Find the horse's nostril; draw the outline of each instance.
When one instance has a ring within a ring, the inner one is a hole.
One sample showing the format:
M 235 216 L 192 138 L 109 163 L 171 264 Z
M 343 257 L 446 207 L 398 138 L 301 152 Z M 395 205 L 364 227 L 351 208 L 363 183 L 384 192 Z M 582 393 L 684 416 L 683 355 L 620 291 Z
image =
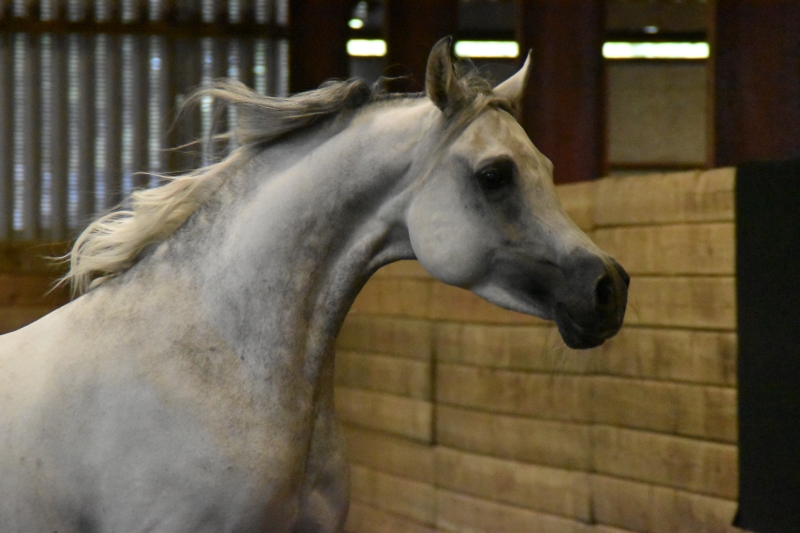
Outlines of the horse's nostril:
M 597 282 L 595 290 L 595 301 L 597 309 L 603 309 L 613 305 L 615 300 L 614 289 L 614 283 L 609 275 L 604 275 Z

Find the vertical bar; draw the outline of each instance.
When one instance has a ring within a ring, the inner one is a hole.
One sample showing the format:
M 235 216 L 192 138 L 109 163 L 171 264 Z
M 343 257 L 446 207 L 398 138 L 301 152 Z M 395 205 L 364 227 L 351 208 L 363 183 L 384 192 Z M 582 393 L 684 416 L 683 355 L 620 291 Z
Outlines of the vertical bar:
M 203 23 L 210 24 L 217 22 L 217 0 L 202 0 L 201 9 L 201 19 Z
M 533 142 L 555 165 L 554 175 L 556 182 L 563 183 L 594 179 L 603 174 L 605 159 L 605 124 L 604 65 L 602 46 L 604 35 L 604 0 L 522 0 L 517 29 L 518 38 L 522 51 L 533 50 L 532 69 L 528 77 L 529 89 L 524 92 L 521 121 Z
M 127 198 L 139 184 L 135 174 L 143 169 L 144 161 L 146 110 L 144 95 L 145 84 L 147 79 L 142 66 L 142 37 L 131 35 L 122 35 L 121 46 L 122 65 L 121 80 L 121 108 L 122 112 L 121 143 L 122 197 Z
M 40 20 L 45 21 L 51 21 L 59 19 L 59 0 L 39 0 L 39 16 Z
M 162 0 L 148 0 L 148 20 L 152 22 L 157 22 L 161 20 L 163 16 L 163 4 Z
M 123 23 L 130 23 L 138 21 L 141 16 L 141 7 L 140 0 L 121 0 L 120 17 Z
M 157 187 L 160 183 L 159 174 L 164 172 L 165 107 L 166 87 L 165 42 L 162 36 L 153 35 L 148 38 L 149 50 L 148 92 L 148 170 L 151 174 L 149 187 Z
M 67 62 L 68 108 L 68 226 L 71 231 L 78 230 L 88 219 L 92 211 L 90 120 L 89 116 L 90 110 L 89 79 L 87 66 L 89 51 L 83 35 L 71 34 L 67 36 L 68 57 Z
M 290 13 L 289 0 L 273 0 L 275 13 L 274 18 L 276 24 L 280 26 L 288 26 L 289 22 Z M 302 20 L 298 18 L 297 21 Z
M 27 18 L 29 14 L 28 5 L 28 0 L 13 0 L 11 5 L 12 11 L 12 16 L 18 18 Z
M 40 109 L 41 131 L 41 171 L 42 181 L 40 205 L 40 223 L 46 236 L 54 240 L 66 238 L 66 224 L 67 130 L 63 111 L 66 107 L 66 92 L 63 79 L 64 64 L 63 37 L 45 33 L 40 40 L 41 102 Z
M 213 101 L 211 97 L 206 96 L 201 99 L 200 105 L 202 141 L 203 145 L 203 165 L 209 165 L 215 158 L 213 139 L 215 132 L 215 121 Z M 218 77 L 218 62 L 216 51 L 216 43 L 214 38 L 206 37 L 201 40 L 202 60 L 201 85 L 206 86 L 210 84 L 214 78 Z
M 228 22 L 231 24 L 237 24 L 241 23 L 242 19 L 243 11 L 243 0 L 228 0 L 228 7 L 227 11 L 228 17 Z
M 67 0 L 67 19 L 72 22 L 81 21 L 85 19 L 86 15 L 85 3 L 84 0 Z
M 12 115 L 11 108 L 13 76 L 5 75 L 0 77 L 0 239 L 6 240 L 10 237 L 12 224 L 12 196 L 10 187 L 12 176 L 12 161 L 11 136 Z M 9 34 L 0 33 L 0 71 L 5 73 L 12 72 L 12 62 L 9 43 Z
M 176 113 L 176 117 L 170 130 L 168 141 L 170 147 L 192 146 L 179 150 L 171 150 L 169 156 L 169 172 L 180 172 L 189 170 L 200 166 L 202 161 L 198 154 L 198 145 L 191 144 L 197 141 L 200 130 L 200 118 L 194 107 L 184 112 L 180 112 L 188 94 L 200 84 L 202 64 L 202 54 L 196 38 L 179 37 L 172 40 L 169 48 L 170 52 L 169 101 L 174 107 Z
M 107 22 L 111 20 L 112 14 L 112 6 L 110 0 L 94 0 L 94 15 L 95 21 L 100 22 Z
M 116 119 L 117 111 L 114 87 L 115 73 L 113 69 L 116 64 L 112 36 L 100 34 L 95 36 L 94 49 L 94 109 L 95 113 L 94 130 L 94 209 L 97 214 L 109 209 L 115 204 L 118 193 L 118 186 L 115 179 L 118 171 L 117 145 L 114 141 L 118 127 Z
M 272 42 L 265 39 L 256 39 L 253 44 L 254 48 L 253 57 L 253 87 L 256 92 L 263 95 L 272 94 L 270 80 L 272 72 L 269 59 L 272 57 Z
M 228 43 L 227 66 L 227 77 L 241 82 L 241 42 L 237 39 L 233 38 Z M 237 121 L 237 111 L 235 106 L 230 105 L 227 109 L 227 130 L 232 133 L 235 132 Z M 235 135 L 230 137 L 228 151 L 234 151 L 239 145 L 236 139 Z
M 280 39 L 278 43 L 276 62 L 277 66 L 275 94 L 283 98 L 289 94 L 290 80 L 290 48 L 288 40 Z
M 29 35 L 19 33 L 14 35 L 14 126 L 13 157 L 14 161 L 13 184 L 13 228 L 17 236 L 24 240 L 32 240 L 38 236 L 38 215 L 39 181 L 37 148 L 34 136 L 37 131 L 36 124 L 36 104 L 38 83 L 33 82 L 36 71 L 34 54 Z
M 272 0 L 254 0 L 254 14 L 256 23 L 261 24 L 269 24 L 272 19 Z

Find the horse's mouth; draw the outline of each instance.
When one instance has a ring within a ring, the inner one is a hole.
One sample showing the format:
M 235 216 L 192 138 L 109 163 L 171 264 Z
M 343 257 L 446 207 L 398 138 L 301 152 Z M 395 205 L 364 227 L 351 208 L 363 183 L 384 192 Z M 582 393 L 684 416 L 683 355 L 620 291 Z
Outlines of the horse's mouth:
M 567 346 L 573 349 L 587 349 L 594 348 L 601 345 L 608 339 L 612 337 L 619 331 L 621 324 L 610 326 L 605 325 L 602 319 L 598 320 L 597 328 L 586 325 L 581 325 L 570 315 L 565 306 L 561 304 L 556 304 L 554 311 L 556 324 L 559 332 L 563 340 Z

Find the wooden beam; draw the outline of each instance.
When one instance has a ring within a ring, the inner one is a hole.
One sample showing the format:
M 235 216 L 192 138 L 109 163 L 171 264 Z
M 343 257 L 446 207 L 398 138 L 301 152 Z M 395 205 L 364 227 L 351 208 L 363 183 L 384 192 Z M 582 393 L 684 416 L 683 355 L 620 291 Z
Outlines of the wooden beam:
M 458 15 L 458 0 L 430 0 L 423 2 L 415 0 L 387 0 L 385 16 L 385 36 L 387 43 L 388 68 L 385 74 L 391 77 L 401 77 L 387 84 L 391 92 L 409 92 L 420 91 L 424 88 L 425 71 L 428 55 L 435 42 L 446 36 L 455 34 L 458 29 L 457 21 Z
M 332 78 L 348 78 L 349 62 L 346 47 L 349 29 L 347 24 L 352 12 L 353 0 L 290 0 L 291 33 L 290 64 L 290 92 L 293 93 L 317 88 L 322 82 Z
M 715 91 L 715 162 L 717 166 L 734 165 L 750 160 L 800 158 L 800 53 L 800 4 L 794 0 L 726 0 L 716 2 Z
M 534 143 L 555 164 L 555 179 L 558 184 L 593 179 L 603 174 L 605 135 L 602 44 L 603 40 L 604 12 L 602 0 L 519 0 L 517 36 L 523 56 L 531 48 L 533 52 L 532 70 L 523 104 L 522 123 Z

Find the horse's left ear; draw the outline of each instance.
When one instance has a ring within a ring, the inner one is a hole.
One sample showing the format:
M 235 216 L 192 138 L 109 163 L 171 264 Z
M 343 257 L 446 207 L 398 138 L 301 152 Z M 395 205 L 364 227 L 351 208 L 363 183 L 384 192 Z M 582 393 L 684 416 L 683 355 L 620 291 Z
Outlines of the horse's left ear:
M 493 91 L 496 95 L 509 100 L 515 107 L 519 108 L 521 103 L 531 63 L 531 52 L 529 51 L 526 59 L 521 69 L 511 77 L 494 88 Z
M 443 112 L 456 106 L 459 101 L 463 99 L 463 91 L 457 79 L 451 56 L 452 37 L 448 36 L 440 40 L 433 46 L 427 62 L 425 84 L 426 94 Z

